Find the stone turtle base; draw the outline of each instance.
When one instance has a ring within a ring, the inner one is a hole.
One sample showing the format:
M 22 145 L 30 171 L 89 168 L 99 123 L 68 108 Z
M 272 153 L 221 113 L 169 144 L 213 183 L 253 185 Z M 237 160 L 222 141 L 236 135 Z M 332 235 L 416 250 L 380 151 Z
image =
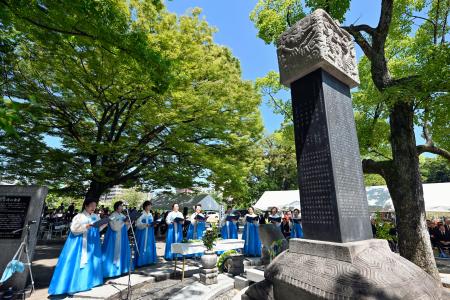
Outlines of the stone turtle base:
M 356 299 L 360 300 L 369 299 L 387 299 L 391 300 L 404 299 L 429 300 L 434 299 L 444 299 L 444 290 L 441 285 L 425 272 L 414 264 L 391 251 L 388 245 L 387 241 L 374 239 L 347 243 L 338 243 L 300 239 L 292 239 L 288 250 L 279 255 L 265 270 L 265 280 L 251 286 L 241 298 L 246 300 L 279 299 Z

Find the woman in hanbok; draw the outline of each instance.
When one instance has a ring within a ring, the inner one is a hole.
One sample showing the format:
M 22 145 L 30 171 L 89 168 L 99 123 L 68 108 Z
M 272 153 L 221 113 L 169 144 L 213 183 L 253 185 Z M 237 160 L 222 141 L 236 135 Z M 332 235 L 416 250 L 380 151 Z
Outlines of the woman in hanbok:
M 154 220 L 152 215 L 150 211 L 152 205 L 150 201 L 145 201 L 142 206 L 143 208 L 143 212 L 141 216 L 137 219 L 136 224 L 137 229 L 136 234 L 136 238 L 135 261 L 134 259 L 135 266 L 142 266 L 151 264 L 155 264 L 157 260 L 156 249 L 155 237 L 154 230 Z
M 303 232 L 301 224 L 300 212 L 299 209 L 294 209 L 293 213 L 293 218 L 292 220 L 293 226 L 291 230 L 291 238 L 303 238 Z
M 234 216 L 232 213 L 232 207 L 228 206 L 224 216 L 222 220 L 221 221 L 221 237 L 224 239 L 237 239 L 238 237 L 238 232 L 237 221 L 238 215 Z M 233 219 L 231 220 L 228 219 Z
M 272 207 L 269 215 L 268 218 L 269 223 L 273 224 L 281 230 L 281 217 L 278 213 L 278 208 L 276 207 Z
M 128 272 L 130 265 L 130 248 L 128 236 L 128 231 L 130 224 L 123 213 L 123 202 L 119 201 L 114 204 L 114 212 L 109 217 L 109 227 L 105 235 L 102 250 L 103 274 L 105 278 L 118 276 Z
M 183 226 L 184 220 L 183 213 L 179 212 L 179 208 L 178 204 L 172 204 L 172 211 L 167 215 L 166 219 L 166 223 L 168 227 L 166 234 L 166 238 L 165 253 L 164 258 L 167 260 L 173 260 L 174 256 L 171 251 L 171 247 L 172 243 L 181 243 L 183 238 Z
M 83 204 L 83 211 L 75 216 L 72 221 L 70 228 L 70 233 L 66 241 L 57 263 L 48 291 L 48 295 L 73 294 L 77 292 L 89 290 L 94 287 L 103 284 L 101 248 L 99 229 L 91 224 L 101 220 L 98 216 L 94 214 L 97 204 L 95 200 L 91 200 L 86 199 Z M 106 225 L 100 226 L 100 230 Z
M 248 207 L 248 214 L 245 215 L 245 224 L 242 239 L 245 240 L 244 249 L 244 255 L 249 256 L 261 256 L 261 240 L 260 242 L 258 227 L 259 227 L 258 216 L 254 212 L 253 207 Z
M 197 240 L 202 239 L 204 233 L 206 229 L 206 218 L 204 214 L 202 214 L 202 208 L 200 204 L 195 205 L 195 212 L 191 215 L 190 220 L 191 222 L 188 229 L 187 235 L 187 239 L 190 240 Z

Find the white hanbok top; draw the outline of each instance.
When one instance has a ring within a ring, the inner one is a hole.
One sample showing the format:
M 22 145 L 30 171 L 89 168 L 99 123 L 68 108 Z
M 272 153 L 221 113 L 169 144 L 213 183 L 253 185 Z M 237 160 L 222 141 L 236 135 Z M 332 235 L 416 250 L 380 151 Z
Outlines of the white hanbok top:
M 151 213 L 152 212 L 149 212 L 143 211 L 141 215 L 136 221 L 136 225 L 138 228 L 139 229 L 144 229 L 150 227 L 147 225 L 151 222 L 153 222 L 153 217 Z M 141 222 L 145 219 L 148 221 L 145 223 Z
M 225 213 L 222 219 L 221 220 L 221 226 L 225 226 L 229 221 L 227 221 L 227 217 L 231 214 L 232 214 L 232 211 L 228 212 L 230 213 Z M 231 222 L 236 223 L 237 223 L 237 220 L 234 220 Z
M 281 221 L 282 217 L 278 214 L 273 214 L 275 215 L 269 214 L 269 218 L 280 218 Z M 274 222 L 276 226 L 279 226 L 281 223 L 282 222 Z M 272 224 L 273 224 L 270 220 L 269 222 Z
M 82 268 L 86 265 L 88 260 L 87 251 L 87 235 L 88 229 L 86 225 L 95 223 L 96 221 L 100 220 L 100 217 L 94 213 L 90 214 L 85 210 L 82 212 L 77 214 L 73 219 L 70 226 L 71 233 L 77 236 L 82 234 L 82 249 L 80 263 L 80 268 Z M 102 225 L 99 229 L 100 231 L 107 225 Z
M 244 219 L 245 221 L 247 216 L 254 218 L 258 216 L 257 215 L 253 213 L 254 214 L 246 214 L 244 217 Z M 254 219 L 253 224 L 259 224 L 259 220 L 255 220 Z
M 114 248 L 114 258 L 113 263 L 117 265 L 118 265 L 120 261 L 120 257 L 122 246 L 121 242 L 122 240 L 122 229 L 124 225 L 126 218 L 127 217 L 123 214 L 115 211 L 109 216 L 109 223 L 110 227 L 116 234 L 116 236 Z M 130 227 L 130 224 L 127 224 L 127 231 Z
M 191 215 L 190 220 L 191 222 L 194 226 L 197 222 L 197 220 L 195 219 L 197 215 L 201 215 L 205 218 L 206 216 L 202 213 L 197 213 L 195 212 Z
M 180 212 L 171 211 L 167 216 L 166 218 L 166 222 L 168 225 L 172 223 L 176 218 L 184 218 L 183 214 Z
M 148 214 L 145 210 L 141 213 L 143 214 L 136 220 L 136 224 L 137 228 L 141 230 L 145 230 L 144 247 L 143 252 L 145 252 L 147 251 L 147 247 L 148 231 L 151 226 L 149 226 L 149 223 L 153 222 L 153 217 L 151 213 L 149 211 Z M 146 221 L 146 223 L 141 222 L 145 219 Z

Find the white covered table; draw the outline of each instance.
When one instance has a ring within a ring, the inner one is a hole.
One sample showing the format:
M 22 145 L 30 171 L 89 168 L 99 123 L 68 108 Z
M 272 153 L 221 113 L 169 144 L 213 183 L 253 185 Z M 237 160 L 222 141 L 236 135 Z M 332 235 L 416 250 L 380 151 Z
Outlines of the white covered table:
M 176 271 L 177 261 L 177 254 L 182 255 L 183 259 L 182 272 L 182 280 L 184 279 L 185 259 L 185 255 L 190 255 L 194 254 L 203 253 L 206 249 L 202 242 L 191 242 L 187 243 L 172 243 L 171 250 L 172 254 L 175 254 L 175 260 L 174 271 Z M 214 243 L 213 251 L 217 252 L 218 251 L 224 251 L 240 249 L 244 248 L 245 240 L 233 239 L 225 239 L 223 240 L 219 240 Z

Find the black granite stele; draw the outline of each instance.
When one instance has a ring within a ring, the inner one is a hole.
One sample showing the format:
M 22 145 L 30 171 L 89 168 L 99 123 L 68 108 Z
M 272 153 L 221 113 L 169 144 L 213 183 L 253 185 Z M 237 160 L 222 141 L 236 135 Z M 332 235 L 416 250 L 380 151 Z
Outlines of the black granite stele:
M 349 242 L 370 239 L 372 236 L 369 219 L 368 207 L 363 178 L 361 163 L 349 87 L 322 69 L 319 69 L 291 83 L 291 87 L 299 184 L 302 216 L 302 224 L 305 238 L 310 239 L 337 242 Z
M 0 247 L 1 251 L 0 260 L 0 276 L 19 248 L 25 236 L 26 230 L 15 232 L 17 230 L 24 229 L 27 224 L 31 224 L 28 242 L 28 248 L 30 259 L 33 260 L 34 251 L 37 241 L 38 229 L 44 201 L 48 190 L 46 187 L 34 186 L 0 185 Z M 23 290 L 29 281 L 29 277 L 28 266 L 25 266 L 24 273 L 17 272 L 0 287 L 0 291 L 12 286 L 17 291 Z M 24 263 L 27 262 L 25 252 L 19 260 Z

